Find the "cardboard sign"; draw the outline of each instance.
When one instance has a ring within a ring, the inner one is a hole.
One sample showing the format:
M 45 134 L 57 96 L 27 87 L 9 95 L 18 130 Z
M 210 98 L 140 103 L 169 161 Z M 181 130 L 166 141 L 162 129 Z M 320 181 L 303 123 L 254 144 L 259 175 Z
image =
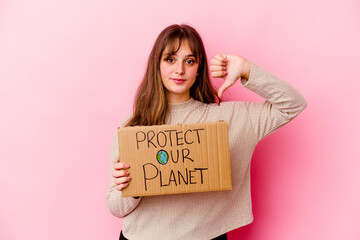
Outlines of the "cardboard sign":
M 231 190 L 231 170 L 227 122 L 224 121 L 214 122 L 173 125 L 164 125 L 118 128 L 119 154 L 120 162 L 128 163 L 130 167 L 128 170 L 132 179 L 127 187 L 122 192 L 123 197 L 145 196 L 222 190 Z

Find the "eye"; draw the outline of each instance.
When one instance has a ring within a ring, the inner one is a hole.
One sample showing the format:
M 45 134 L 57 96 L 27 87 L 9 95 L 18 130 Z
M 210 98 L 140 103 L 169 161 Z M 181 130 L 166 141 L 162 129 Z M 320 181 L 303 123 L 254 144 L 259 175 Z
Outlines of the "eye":
M 186 62 L 189 64 L 192 64 L 196 62 L 192 59 L 188 59 Z
M 174 62 L 174 59 L 169 57 L 165 58 L 165 62 L 166 61 L 171 63 Z

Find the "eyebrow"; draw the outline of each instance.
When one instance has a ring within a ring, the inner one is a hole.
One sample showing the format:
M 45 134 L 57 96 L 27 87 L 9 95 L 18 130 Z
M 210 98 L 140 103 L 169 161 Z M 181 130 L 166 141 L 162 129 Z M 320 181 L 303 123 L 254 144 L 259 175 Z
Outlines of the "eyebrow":
M 179 56 L 175 53 L 165 53 L 164 56 L 173 56 L 171 55 Z M 195 57 L 195 58 L 197 57 L 193 54 L 189 54 L 189 55 L 184 56 L 187 57 Z

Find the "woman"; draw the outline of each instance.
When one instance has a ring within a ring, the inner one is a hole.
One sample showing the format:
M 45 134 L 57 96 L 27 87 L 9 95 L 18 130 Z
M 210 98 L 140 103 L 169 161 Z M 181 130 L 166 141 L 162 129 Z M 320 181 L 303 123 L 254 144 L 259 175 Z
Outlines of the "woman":
M 234 55 L 218 54 L 211 61 L 210 69 L 212 77 L 225 79 L 217 94 L 210 82 L 206 55 L 202 41 L 196 30 L 187 25 L 171 25 L 163 30 L 158 37 L 150 54 L 146 73 L 137 93 L 133 115 L 122 122 L 121 126 L 151 125 L 222 121 L 228 121 L 228 126 L 231 162 L 232 190 L 226 191 L 180 194 L 133 198 L 122 198 L 121 190 L 131 184 L 131 177 L 126 170 L 130 168 L 125 159 L 119 159 L 117 133 L 114 138 L 111 151 L 111 181 L 107 196 L 107 205 L 112 214 L 123 219 L 123 228 L 119 239 L 227 239 L 227 232 L 253 222 L 250 187 L 250 161 L 255 147 L 261 139 L 287 123 L 301 112 L 306 106 L 306 101 L 299 92 L 288 84 L 262 69 L 247 59 Z M 266 101 L 260 103 L 246 102 L 221 102 L 220 99 L 223 92 L 239 80 L 242 85 L 266 99 Z

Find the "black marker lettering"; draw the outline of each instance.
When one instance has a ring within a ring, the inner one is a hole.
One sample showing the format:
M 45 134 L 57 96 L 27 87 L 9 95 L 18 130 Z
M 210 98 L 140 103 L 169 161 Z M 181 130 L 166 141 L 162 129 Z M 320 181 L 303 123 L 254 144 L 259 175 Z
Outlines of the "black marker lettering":
M 162 180 L 162 173 L 160 170 L 160 185 L 161 187 L 168 186 L 169 186 L 169 184 L 167 185 L 163 185 Z
M 173 155 L 173 150 L 170 151 L 170 155 L 171 155 L 172 162 L 177 163 L 179 159 L 179 151 L 177 148 L 176 152 L 177 150 L 177 158 L 175 162 Z
M 170 144 L 171 148 L 173 146 L 172 143 L 172 137 L 171 133 L 174 132 L 176 132 L 176 130 L 164 130 L 164 132 L 169 132 L 169 136 Z
M 171 170 L 169 181 L 169 186 L 171 181 L 172 183 L 172 180 L 175 184 L 176 187 L 177 185 L 177 181 L 176 183 L 175 175 L 173 170 Z
M 157 142 L 160 147 L 164 147 L 165 146 L 167 142 L 167 138 L 164 132 L 160 131 L 157 135 Z M 162 145 L 160 144 L 159 137 L 161 133 L 164 137 L 164 144 Z
M 155 136 L 155 132 L 151 130 L 148 132 L 147 133 L 147 138 L 148 144 L 148 148 L 150 148 L 150 142 L 156 149 L 156 145 L 152 142 L 152 140 Z M 152 133 L 153 134 L 151 138 L 149 137 L 149 133 Z
M 201 184 L 203 184 L 203 175 L 202 171 L 205 170 L 209 169 L 207 168 L 193 168 L 196 170 L 200 170 L 201 176 Z
M 198 139 L 198 143 L 200 143 L 200 138 L 199 131 L 203 130 L 205 129 L 193 129 L 193 131 L 196 131 Z
M 179 140 L 184 138 L 180 138 L 178 135 L 183 132 L 181 130 L 180 132 L 176 132 L 176 138 L 178 147 L 179 145 L 183 145 L 185 143 L 179 143 Z
M 190 184 L 196 184 L 196 182 L 192 182 L 192 178 L 193 178 L 195 177 L 191 174 L 194 172 L 196 172 L 196 170 L 189 170 L 190 178 Z
M 146 138 L 146 134 L 144 132 L 140 131 L 136 132 L 136 137 L 137 145 L 137 149 L 139 149 L 139 142 L 143 142 Z M 140 133 L 144 134 L 143 135 L 143 139 L 141 140 L 139 140 L 138 135 Z
M 192 131 L 193 130 L 189 129 L 184 133 L 184 139 L 186 143 L 187 144 L 191 144 L 195 141 L 189 142 L 187 141 L 187 137 L 186 137 L 188 132 L 190 131 L 191 133 Z
M 158 176 L 158 172 L 159 172 L 157 168 L 154 164 L 150 163 L 146 163 L 148 164 L 144 164 L 143 167 L 144 178 L 145 184 L 145 191 L 147 191 L 147 182 L 145 181 L 150 180 L 151 180 L 157 177 Z M 152 165 L 156 170 L 156 175 L 153 177 L 149 178 L 146 176 L 146 172 L 145 167 L 147 165 Z
M 186 176 L 186 182 L 184 178 L 184 177 L 180 172 L 179 170 L 178 173 L 178 178 L 179 180 L 178 181 L 180 186 L 181 181 L 180 180 L 180 176 L 186 185 L 188 184 L 188 172 L 187 168 L 185 168 Z
M 186 148 L 185 148 L 183 149 L 182 149 L 183 163 L 185 160 L 185 158 L 193 162 L 195 161 L 188 157 L 189 153 L 190 155 L 190 150 Z M 184 152 L 188 152 L 186 154 L 186 156 Z

